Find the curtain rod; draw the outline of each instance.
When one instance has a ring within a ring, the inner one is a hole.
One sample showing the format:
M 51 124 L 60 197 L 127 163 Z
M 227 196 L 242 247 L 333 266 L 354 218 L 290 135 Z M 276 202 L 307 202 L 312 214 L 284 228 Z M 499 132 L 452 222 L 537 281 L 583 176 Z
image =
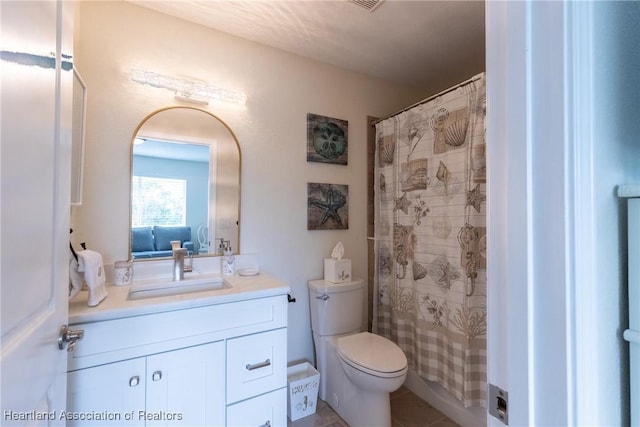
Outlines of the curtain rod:
M 428 102 L 438 97 L 446 94 L 468 84 L 481 79 L 484 75 L 484 72 L 449 88 L 427 98 L 413 104 L 398 111 L 383 118 L 374 120 L 370 122 L 370 125 L 373 126 L 380 122 L 381 122 L 418 106 Z

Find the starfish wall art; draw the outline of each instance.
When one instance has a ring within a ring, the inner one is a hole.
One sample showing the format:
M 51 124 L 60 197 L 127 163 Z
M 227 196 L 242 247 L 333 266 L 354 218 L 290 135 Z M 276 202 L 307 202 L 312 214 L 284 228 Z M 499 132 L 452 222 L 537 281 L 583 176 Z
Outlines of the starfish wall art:
M 334 184 L 308 183 L 308 230 L 325 230 L 348 229 L 348 185 Z

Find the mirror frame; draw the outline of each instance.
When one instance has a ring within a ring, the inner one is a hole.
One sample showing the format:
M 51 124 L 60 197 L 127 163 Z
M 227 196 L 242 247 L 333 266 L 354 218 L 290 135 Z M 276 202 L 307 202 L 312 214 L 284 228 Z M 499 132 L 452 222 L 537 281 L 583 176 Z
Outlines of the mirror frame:
M 85 154 L 86 117 L 87 103 L 87 86 L 74 64 L 73 71 L 73 104 L 71 150 L 72 154 L 71 173 L 71 206 L 81 206 L 83 201 L 84 160 Z
M 238 193 L 238 217 L 237 224 L 238 242 L 233 252 L 236 255 L 240 254 L 241 234 L 241 210 L 242 188 L 242 151 L 237 137 L 227 123 L 217 116 L 206 110 L 197 107 L 181 105 L 172 105 L 155 110 L 145 116 L 135 128 L 129 143 L 129 160 L 130 164 L 129 189 L 129 216 L 128 239 L 128 254 L 127 258 L 129 261 L 140 262 L 163 260 L 170 259 L 170 257 L 146 258 L 133 259 L 131 248 L 132 212 L 133 201 L 132 196 L 133 162 L 133 153 L 134 141 L 140 130 L 149 119 L 159 113 L 170 110 L 179 109 L 186 109 L 198 111 L 206 114 L 223 125 L 234 139 L 238 152 Z M 193 257 L 219 257 L 222 255 L 213 254 L 194 254 Z

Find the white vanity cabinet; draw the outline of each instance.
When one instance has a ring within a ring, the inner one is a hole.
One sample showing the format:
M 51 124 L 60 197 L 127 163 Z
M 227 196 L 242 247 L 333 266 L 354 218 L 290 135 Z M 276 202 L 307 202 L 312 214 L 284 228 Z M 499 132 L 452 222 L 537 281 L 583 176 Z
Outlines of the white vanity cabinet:
M 287 306 L 286 294 L 253 299 L 81 323 L 71 325 L 71 329 L 85 329 L 84 339 L 77 343 L 69 358 L 68 381 L 68 425 L 134 426 L 262 426 L 286 426 Z M 100 419 L 88 422 L 87 414 Z
M 223 386 L 225 377 L 224 360 L 224 341 L 212 343 L 70 372 L 68 376 L 68 405 L 74 416 L 67 422 L 67 426 L 104 426 L 106 420 L 118 421 L 117 425 L 128 426 L 184 425 L 193 426 L 224 426 L 225 411 Z M 94 413 L 100 416 L 98 420 L 83 420 L 80 416 Z

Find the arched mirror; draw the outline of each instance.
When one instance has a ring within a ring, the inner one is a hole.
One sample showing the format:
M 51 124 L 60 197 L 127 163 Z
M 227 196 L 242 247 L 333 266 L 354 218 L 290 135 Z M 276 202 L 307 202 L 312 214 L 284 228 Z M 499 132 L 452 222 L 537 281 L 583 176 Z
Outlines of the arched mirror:
M 229 127 L 221 120 L 207 111 L 192 107 L 179 107 L 175 106 L 155 111 L 144 118 L 134 133 L 131 145 L 131 176 L 130 257 L 134 260 L 155 259 L 172 256 L 172 242 L 180 241 L 180 246 L 186 248 L 193 256 L 220 255 L 223 248 L 230 248 L 235 253 L 239 253 L 239 239 L 241 155 L 238 141 Z

